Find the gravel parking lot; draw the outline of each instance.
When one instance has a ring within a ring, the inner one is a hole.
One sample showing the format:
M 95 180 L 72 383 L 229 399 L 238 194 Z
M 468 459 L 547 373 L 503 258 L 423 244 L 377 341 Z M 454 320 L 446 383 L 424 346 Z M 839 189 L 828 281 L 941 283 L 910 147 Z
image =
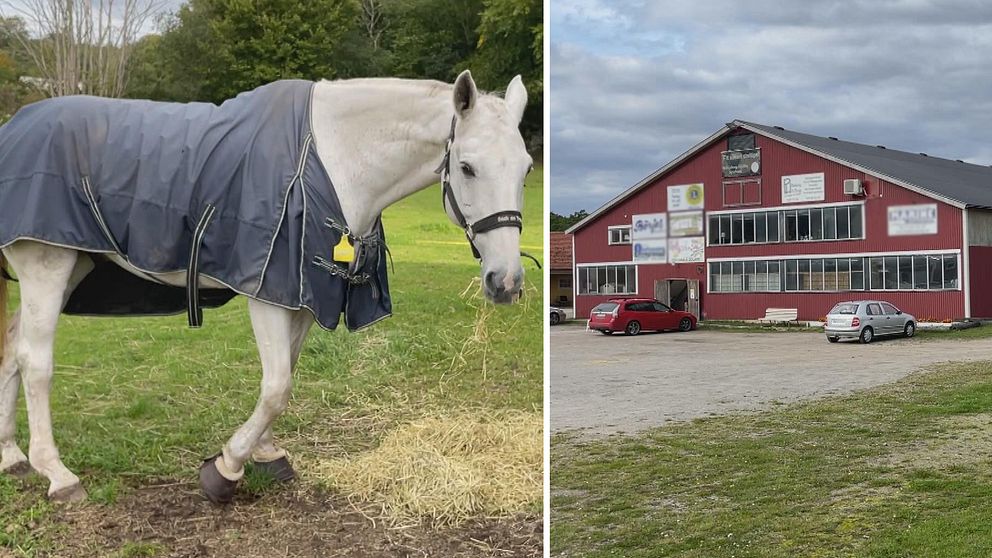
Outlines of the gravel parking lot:
M 623 432 L 630 433 L 673 421 L 761 408 L 775 402 L 788 402 L 847 392 L 891 382 L 925 366 L 948 361 L 992 360 L 992 339 L 953 340 L 881 339 L 870 345 L 851 343 L 829 344 L 821 333 L 750 333 L 703 331 L 644 334 L 636 337 L 606 336 L 577 327 L 555 327 L 551 335 L 551 427 L 553 432 L 574 431 L 591 437 Z

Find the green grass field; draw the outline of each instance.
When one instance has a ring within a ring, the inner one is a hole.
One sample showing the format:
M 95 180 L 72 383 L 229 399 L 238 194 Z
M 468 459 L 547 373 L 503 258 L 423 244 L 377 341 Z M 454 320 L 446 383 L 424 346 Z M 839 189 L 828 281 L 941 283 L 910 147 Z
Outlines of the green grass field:
M 992 505 L 992 362 L 946 366 L 868 391 L 754 414 L 703 419 L 649 431 L 642 435 L 592 441 L 559 435 L 552 443 L 552 556 L 600 557 L 848 557 L 968 557 L 992 555 Z
M 526 295 L 518 305 L 497 307 L 484 302 L 479 291 L 479 268 L 460 230 L 449 222 L 441 206 L 440 190 L 436 185 L 387 210 L 383 218 L 395 268 L 390 279 L 395 316 L 360 333 L 312 329 L 294 377 L 293 397 L 288 411 L 275 425 L 276 439 L 302 462 L 373 448 L 386 430 L 402 421 L 441 411 L 466 409 L 542 411 L 543 347 L 542 272 L 526 259 Z M 206 310 L 203 329 L 187 329 L 184 316 L 124 319 L 64 317 L 60 324 L 55 353 L 56 369 L 52 401 L 55 436 L 66 465 L 80 476 L 90 495 L 90 506 L 111 505 L 128 491 L 146 484 L 194 480 L 200 460 L 216 452 L 256 405 L 260 370 L 244 299 L 239 298 L 219 310 Z M 51 506 L 42 498 L 46 485 L 38 477 L 26 484 L 0 475 L 0 557 L 6 548 L 24 555 L 51 550 Z M 543 170 L 531 172 L 526 190 L 522 249 L 543 259 Z M 26 419 L 21 398 L 18 443 L 27 452 Z

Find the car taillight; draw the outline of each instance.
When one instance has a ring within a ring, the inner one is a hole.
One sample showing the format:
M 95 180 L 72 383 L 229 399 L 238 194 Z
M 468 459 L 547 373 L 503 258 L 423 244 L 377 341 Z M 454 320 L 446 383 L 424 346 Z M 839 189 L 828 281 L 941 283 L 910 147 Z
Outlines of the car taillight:
M 852 327 L 856 327 L 860 326 L 860 320 L 858 317 L 854 317 L 852 320 L 851 325 Z

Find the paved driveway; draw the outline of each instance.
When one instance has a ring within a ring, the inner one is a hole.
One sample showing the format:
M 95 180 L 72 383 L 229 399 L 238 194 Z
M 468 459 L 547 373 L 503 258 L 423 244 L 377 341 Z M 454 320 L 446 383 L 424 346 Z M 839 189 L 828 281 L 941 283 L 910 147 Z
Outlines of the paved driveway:
M 634 432 L 675 420 L 683 420 L 735 411 L 759 409 L 773 402 L 787 402 L 852 391 L 894 381 L 922 367 L 946 361 L 992 360 L 992 339 L 958 340 L 881 339 L 867 346 L 854 343 L 829 344 L 821 333 L 747 333 L 703 331 L 645 334 L 635 337 L 605 336 L 574 326 L 551 328 L 551 431 L 577 430 L 595 436 L 621 432 Z

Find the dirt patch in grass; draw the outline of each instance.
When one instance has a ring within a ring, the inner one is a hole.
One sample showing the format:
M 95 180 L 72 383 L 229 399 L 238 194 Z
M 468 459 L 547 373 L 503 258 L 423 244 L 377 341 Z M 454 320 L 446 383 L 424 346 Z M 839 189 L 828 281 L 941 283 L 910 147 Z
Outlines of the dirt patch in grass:
M 343 498 L 326 492 L 304 489 L 297 485 L 274 487 L 260 497 L 244 496 L 228 507 L 215 507 L 202 497 L 194 483 L 164 483 L 157 486 L 132 490 L 113 505 L 84 504 L 60 509 L 46 522 L 53 533 L 55 557 L 124 556 L 198 557 L 227 556 L 270 558 L 274 556 L 325 557 L 346 556 L 354 558 L 408 556 L 485 557 L 495 556 L 538 557 L 542 555 L 542 523 L 538 517 L 520 517 L 509 520 L 477 520 L 468 522 L 456 529 L 432 529 L 425 527 L 392 528 L 375 520 Z
M 877 465 L 916 469 L 943 469 L 948 467 L 972 464 L 986 461 L 992 453 L 992 413 L 980 413 L 947 418 L 940 421 L 940 426 L 935 438 L 917 442 L 907 447 L 901 448 L 879 459 Z

